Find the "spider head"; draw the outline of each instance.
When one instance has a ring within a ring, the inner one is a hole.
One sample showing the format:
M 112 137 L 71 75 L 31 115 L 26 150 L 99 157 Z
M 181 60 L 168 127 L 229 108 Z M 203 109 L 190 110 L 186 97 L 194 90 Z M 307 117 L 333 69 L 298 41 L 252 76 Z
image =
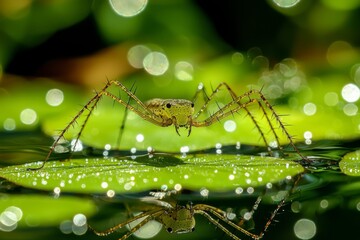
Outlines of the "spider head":
M 152 113 L 161 118 L 163 122 L 162 121 L 163 126 L 169 126 L 174 124 L 177 132 L 179 135 L 178 128 L 183 127 L 189 129 L 189 135 L 191 130 L 192 120 L 192 116 L 194 112 L 194 103 L 188 100 L 182 99 L 160 99 L 156 98 L 150 100 L 145 103 L 148 109 L 152 111 Z
M 165 212 L 161 217 L 161 221 L 163 224 L 165 229 L 170 233 L 178 233 L 176 234 L 186 233 L 194 231 L 195 224 L 195 220 L 192 212 L 191 209 L 184 207 L 178 207 L 169 211 Z
M 174 119 L 173 125 L 174 124 L 175 124 L 179 127 L 189 127 L 191 124 L 191 116 L 193 115 L 194 111 L 194 105 L 191 101 L 183 99 L 166 99 L 163 104 L 164 110 L 169 118 Z

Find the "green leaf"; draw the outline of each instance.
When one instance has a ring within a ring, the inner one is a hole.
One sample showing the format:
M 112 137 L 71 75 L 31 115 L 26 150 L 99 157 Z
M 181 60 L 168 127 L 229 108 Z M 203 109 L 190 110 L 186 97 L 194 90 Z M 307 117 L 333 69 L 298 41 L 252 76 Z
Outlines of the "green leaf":
M 41 227 L 54 226 L 58 226 L 63 221 L 68 220 L 72 220 L 75 214 L 81 213 L 87 216 L 90 216 L 96 212 L 96 207 L 92 200 L 76 197 L 62 196 L 58 198 L 50 196 L 38 195 L 33 194 L 9 195 L 0 195 L 0 203 L 1 223 L 8 222 L 4 224 L 11 228 L 11 224 L 9 222 L 11 219 L 11 223 L 16 223 L 18 227 L 33 226 Z M 6 221 L 6 215 L 10 217 L 9 221 Z
M 52 191 L 56 188 L 64 192 L 89 193 L 105 193 L 110 190 L 120 194 L 154 190 L 179 188 L 200 191 L 204 189 L 217 192 L 232 191 L 241 188 L 262 186 L 269 182 L 273 183 L 303 172 L 303 167 L 295 162 L 268 157 L 238 156 L 217 154 L 219 155 L 204 155 L 183 157 L 179 156 L 159 155 L 117 158 L 107 158 L 75 159 L 63 162 L 59 161 L 48 162 L 43 169 L 29 172 L 28 167 L 36 167 L 40 163 L 32 163 L 2 168 L 0 176 L 19 185 L 40 190 Z
M 340 168 L 343 173 L 350 176 L 360 176 L 360 150 L 356 150 L 358 151 L 351 152 L 345 155 L 340 162 L 339 165 Z

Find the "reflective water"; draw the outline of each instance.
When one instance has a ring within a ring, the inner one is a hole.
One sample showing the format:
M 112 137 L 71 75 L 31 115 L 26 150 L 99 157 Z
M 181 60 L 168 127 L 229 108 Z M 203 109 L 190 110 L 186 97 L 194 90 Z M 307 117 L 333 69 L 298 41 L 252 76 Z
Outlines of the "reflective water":
M 298 145 L 302 153 L 311 159 L 311 164 L 306 169 L 286 203 L 276 215 L 275 219 L 266 232 L 264 239 L 343 239 L 354 238 L 360 234 L 359 224 L 360 220 L 360 178 L 348 176 L 340 172 L 338 164 L 344 154 L 356 150 L 360 144 L 360 139 L 348 141 L 336 141 L 326 140 L 314 142 L 310 145 Z M 45 192 L 19 186 L 1 178 L 0 187 L 0 239 L 64 239 L 118 239 L 123 235 L 121 231 L 104 238 L 98 236 L 87 230 L 86 221 L 98 229 L 105 229 L 127 219 L 130 211 L 134 213 L 151 209 L 152 205 L 142 203 L 138 200 L 150 195 L 148 192 L 124 195 L 117 195 L 109 189 L 106 194 L 85 194 L 65 193 L 55 188 L 53 192 Z M 251 209 L 258 196 L 264 197 L 253 217 L 243 223 L 243 227 L 257 233 L 261 232 L 265 223 L 277 206 L 274 202 L 279 202 L 294 185 L 290 182 L 259 188 L 237 189 L 240 194 L 229 192 L 209 193 L 206 188 L 196 193 L 183 189 L 182 194 L 175 199 L 181 205 L 186 205 L 190 201 L 194 204 L 206 204 L 214 206 L 226 211 L 229 218 L 239 221 L 248 217 Z M 29 162 L 43 160 L 53 140 L 43 135 L 39 132 L 24 132 L 20 133 L 0 133 L 0 163 L 2 167 Z M 227 235 L 202 216 L 196 215 L 196 230 L 192 233 L 177 235 L 171 235 L 164 230 L 152 239 L 230 239 Z M 31 206 L 20 208 L 21 202 L 31 202 L 30 196 L 61 201 L 68 197 L 74 199 L 74 202 L 58 203 L 66 209 L 73 208 L 71 215 L 62 214 L 53 209 L 41 204 L 39 199 Z M 221 154 L 258 154 L 264 152 L 264 148 L 242 145 L 240 149 L 233 146 L 221 146 Z M 74 152 L 73 159 L 84 156 L 91 157 L 103 157 L 103 150 L 93 149 L 86 146 L 82 152 Z M 25 214 L 33 209 L 39 208 L 39 216 L 46 212 L 58 215 L 58 220 L 45 219 L 46 214 L 35 221 Z M 76 203 L 84 205 L 84 201 L 88 201 L 91 206 L 89 210 L 81 210 Z M 52 160 L 66 159 L 68 153 L 52 155 Z M 124 154 L 120 151 L 109 150 L 109 155 L 116 156 Z M 242 240 L 247 238 L 230 227 L 231 232 L 236 233 Z M 216 154 L 216 149 L 210 149 L 202 153 Z M 172 164 L 182 164 L 174 157 Z M 136 151 L 138 155 L 148 153 Z M 124 228 L 124 232 L 129 231 Z

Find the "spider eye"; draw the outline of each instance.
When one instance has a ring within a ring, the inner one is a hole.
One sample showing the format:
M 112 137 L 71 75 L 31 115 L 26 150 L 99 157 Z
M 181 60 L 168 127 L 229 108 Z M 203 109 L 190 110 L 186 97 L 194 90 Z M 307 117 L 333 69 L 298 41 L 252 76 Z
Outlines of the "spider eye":
M 169 233 L 173 233 L 171 232 L 173 231 L 171 227 L 170 227 L 166 229 Z
M 191 232 L 194 232 L 195 230 L 195 228 L 193 228 L 192 227 Z
M 191 107 L 193 108 L 194 107 L 194 103 L 191 103 Z
M 169 104 L 168 102 L 166 105 L 167 108 L 170 108 L 171 106 L 170 102 Z

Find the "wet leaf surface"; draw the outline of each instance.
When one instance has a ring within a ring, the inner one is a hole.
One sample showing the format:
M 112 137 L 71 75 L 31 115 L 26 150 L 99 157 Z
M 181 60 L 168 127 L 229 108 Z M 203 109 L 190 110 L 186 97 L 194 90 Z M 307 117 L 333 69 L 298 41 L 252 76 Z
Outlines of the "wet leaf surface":
M 19 185 L 29 188 L 50 191 L 59 188 L 61 192 L 90 193 L 104 193 L 111 190 L 118 194 L 146 191 L 154 189 L 171 189 L 178 188 L 198 191 L 205 189 L 218 192 L 233 191 L 240 188 L 263 186 L 267 183 L 279 182 L 289 176 L 293 176 L 303 171 L 303 167 L 295 162 L 281 159 L 266 157 L 242 156 L 215 154 L 182 157 L 158 154 L 160 155 L 117 158 L 103 158 L 73 159 L 69 161 L 52 161 L 47 163 L 43 169 L 29 172 L 28 168 L 39 166 L 39 162 L 6 167 L 2 169 L 0 176 Z

